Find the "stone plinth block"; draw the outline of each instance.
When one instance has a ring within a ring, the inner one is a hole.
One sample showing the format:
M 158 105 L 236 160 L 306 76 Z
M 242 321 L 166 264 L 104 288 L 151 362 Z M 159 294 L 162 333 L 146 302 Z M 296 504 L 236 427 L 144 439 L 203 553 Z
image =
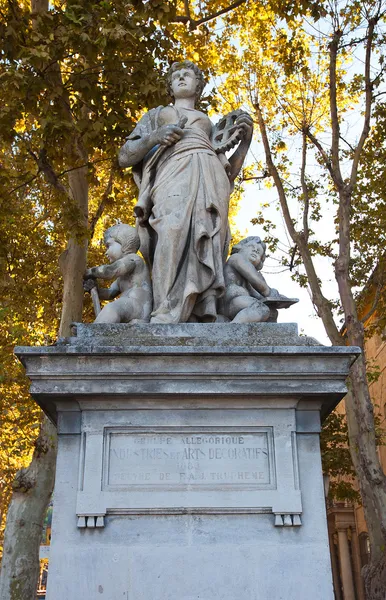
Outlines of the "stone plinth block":
M 77 325 L 73 336 L 52 347 L 16 348 L 31 380 L 31 394 L 58 426 L 59 442 L 47 599 L 66 600 L 70 598 L 117 600 L 272 600 L 333 600 L 319 444 L 320 414 L 326 415 L 346 393 L 345 380 L 358 348 L 320 346 L 314 339 L 298 335 L 296 325 L 267 323 L 244 325 L 229 324 L 133 325 Z

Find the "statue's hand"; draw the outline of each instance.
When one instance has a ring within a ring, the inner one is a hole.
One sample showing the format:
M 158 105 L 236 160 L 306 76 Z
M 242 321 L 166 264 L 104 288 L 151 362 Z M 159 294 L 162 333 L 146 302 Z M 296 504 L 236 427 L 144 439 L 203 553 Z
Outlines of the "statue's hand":
M 278 291 L 277 289 L 271 288 L 270 290 L 269 297 L 274 298 L 281 298 L 282 296 Z
M 83 282 L 83 287 L 84 291 L 89 292 L 95 287 L 97 287 L 97 283 L 96 283 L 95 279 L 84 279 Z
M 182 138 L 183 134 L 183 129 L 174 124 L 170 124 L 159 127 L 155 133 L 156 143 L 161 145 L 170 146 L 178 142 Z
M 89 292 L 95 287 L 97 287 L 97 284 L 95 280 L 92 275 L 92 269 L 87 269 L 84 274 L 83 277 L 83 287 L 84 291 Z
M 253 131 L 253 120 L 249 114 L 245 112 L 244 112 L 238 116 L 235 122 L 235 126 L 236 124 L 242 131 L 245 137 L 251 136 Z

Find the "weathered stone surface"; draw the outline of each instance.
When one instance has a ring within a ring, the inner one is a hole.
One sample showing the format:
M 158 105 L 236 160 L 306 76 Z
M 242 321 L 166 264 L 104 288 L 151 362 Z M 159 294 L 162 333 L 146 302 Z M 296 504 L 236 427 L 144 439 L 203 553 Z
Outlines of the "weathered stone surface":
M 252 323 L 269 321 L 276 322 L 279 308 L 286 308 L 299 301 L 282 296 L 277 290 L 269 287 L 264 277 L 260 272 L 264 265 L 266 254 L 266 244 L 257 236 L 249 236 L 234 245 L 224 268 L 224 273 L 226 288 L 223 303 L 223 313 L 233 323 Z
M 326 347 L 305 336 L 297 336 L 297 324 L 197 324 L 155 325 L 105 324 L 77 325 L 77 336 L 50 347 L 16 348 L 15 352 L 25 365 L 32 383 L 31 394 L 56 423 L 57 416 L 56 399 L 62 397 L 77 403 L 81 397 L 96 401 L 106 396 L 119 398 L 123 395 L 140 395 L 154 399 L 163 394 L 171 398 L 191 396 L 199 397 L 238 395 L 240 399 L 273 396 L 294 397 L 305 402 L 314 397 L 318 399 L 324 415 L 346 394 L 345 377 L 358 349 L 343 347 Z
M 296 325 L 259 324 L 99 325 L 77 325 L 77 335 L 53 347 L 17 348 L 16 353 L 26 366 L 33 396 L 58 424 L 59 443 L 49 581 L 47 600 L 134 598 L 138 600 L 194 600 L 272 600 L 333 600 L 319 443 L 320 410 L 326 412 L 345 394 L 345 379 L 358 348 L 322 347 L 311 339 L 298 336 Z
M 126 495 L 126 507 L 110 500 L 108 512 L 104 519 L 104 528 L 77 527 L 78 489 L 86 490 L 91 481 L 87 469 L 100 463 L 99 446 L 93 442 L 98 428 L 96 417 L 112 424 L 118 421 L 133 422 L 133 411 L 120 414 L 115 411 L 95 414 L 88 411 L 83 434 L 91 440 L 90 463 L 86 467 L 84 480 L 79 483 L 79 472 L 83 470 L 78 458 L 83 456 L 80 436 L 64 436 L 61 440 L 58 461 L 48 595 L 48 600 L 67 600 L 73 596 L 89 600 L 99 597 L 114 600 L 119 597 L 146 600 L 155 597 L 159 600 L 180 599 L 241 600 L 281 598 L 288 600 L 333 600 L 318 440 L 318 434 L 297 434 L 298 477 L 296 481 L 301 490 L 301 525 L 284 527 L 284 519 L 294 521 L 292 516 L 277 514 L 283 524 L 275 527 L 275 517 L 269 508 L 261 507 L 259 489 L 249 492 L 255 497 L 249 509 L 245 508 L 243 493 L 239 489 L 234 492 L 235 504 L 225 512 L 224 503 L 229 493 L 224 490 L 216 508 L 206 506 L 214 492 L 191 483 L 185 501 L 196 495 L 200 510 L 180 506 L 175 512 L 158 503 L 162 500 L 166 503 L 172 491 L 165 486 L 162 491 L 150 486 L 143 490 L 143 497 L 154 507 L 135 511 L 130 500 L 136 488 L 132 484 L 121 490 L 121 496 Z M 138 426 L 156 427 L 159 421 L 172 423 L 177 432 L 176 423 L 216 425 L 220 422 L 237 429 L 238 423 L 272 421 L 267 412 L 265 416 L 258 410 L 199 410 L 181 411 L 177 405 L 168 412 L 145 409 L 137 412 L 134 421 Z M 293 481 L 293 477 L 282 464 L 282 475 Z M 95 500 L 101 492 L 99 479 L 99 492 L 91 491 L 90 501 Z M 283 434 L 288 411 L 284 410 L 278 421 L 284 416 Z M 292 453 L 287 457 L 287 468 L 291 468 Z M 96 522 L 94 515 L 83 520 Z M 276 443 L 280 443 L 280 433 L 276 432 Z M 285 499 L 287 489 L 280 488 Z M 287 446 L 283 437 L 283 450 Z
M 154 303 L 151 323 L 180 323 L 193 319 L 204 322 L 213 321 L 217 318 L 217 300 L 224 291 L 223 263 L 228 251 L 229 240 L 228 211 L 231 186 L 241 168 L 252 138 L 253 122 L 252 117 L 241 111 L 226 116 L 220 132 L 211 122 L 207 115 L 194 108 L 205 84 L 203 75 L 197 66 L 189 61 L 172 64 L 168 77 L 168 87 L 174 101 L 173 106 L 161 106 L 144 114 L 120 151 L 118 159 L 122 167 L 132 167 L 139 189 L 138 202 L 134 209 L 139 227 L 142 254 L 151 267 Z M 224 151 L 233 149 L 236 144 L 238 148 L 227 158 Z
M 149 322 L 152 308 L 152 289 L 149 270 L 142 257 L 137 255 L 140 242 L 136 229 L 131 226 L 120 223 L 109 228 L 104 235 L 104 240 L 107 248 L 106 255 L 110 259 L 110 264 L 87 269 L 84 275 L 84 289 L 91 292 L 97 323 L 114 323 Z M 114 280 L 109 288 L 103 287 L 99 289 L 96 284 L 96 279 L 109 280 Z M 114 300 L 114 301 L 100 308 L 100 300 Z
M 216 323 L 211 324 L 193 323 L 171 325 L 167 324 L 137 324 L 128 326 L 124 324 L 111 325 L 99 324 L 80 324 L 75 324 L 76 332 L 76 337 L 64 340 L 62 342 L 73 346 L 90 345 L 111 346 L 118 347 L 123 346 L 127 347 L 152 346 L 205 347 L 228 348 L 258 346 L 323 346 L 313 338 L 298 335 L 298 327 L 296 323 L 262 323 L 258 324 Z

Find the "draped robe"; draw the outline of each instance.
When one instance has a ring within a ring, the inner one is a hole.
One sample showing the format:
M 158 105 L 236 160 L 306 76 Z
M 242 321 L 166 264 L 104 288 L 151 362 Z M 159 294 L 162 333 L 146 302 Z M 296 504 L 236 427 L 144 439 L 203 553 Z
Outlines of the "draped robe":
M 188 117 L 181 140 L 172 146 L 157 150 L 158 156 L 152 150 L 139 167 L 141 172 L 138 180 L 140 187 L 139 199 L 135 211 L 140 224 L 141 252 L 151 267 L 154 303 L 151 322 L 166 323 L 178 323 L 190 320 L 215 321 L 217 299 L 223 295 L 225 287 L 223 269 L 229 243 L 228 210 L 230 190 L 230 183 L 224 167 L 210 143 L 211 123 L 206 115 L 193 109 L 175 109 L 172 123 L 176 123 L 182 114 Z M 128 139 L 137 139 L 159 127 L 162 122 L 162 107 L 146 113 Z

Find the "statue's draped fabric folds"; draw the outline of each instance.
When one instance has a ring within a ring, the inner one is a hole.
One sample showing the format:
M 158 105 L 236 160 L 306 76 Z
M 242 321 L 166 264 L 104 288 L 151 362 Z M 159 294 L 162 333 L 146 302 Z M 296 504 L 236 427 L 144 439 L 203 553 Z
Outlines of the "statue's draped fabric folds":
M 142 117 L 118 154 L 121 167 L 133 167 L 133 173 L 139 188 L 139 196 L 135 211 L 141 244 L 140 249 L 151 271 L 153 294 L 153 310 L 150 319 L 151 323 L 211 322 L 218 321 L 219 299 L 225 295 L 224 266 L 228 251 L 230 239 L 228 220 L 229 197 L 234 180 L 240 170 L 251 141 L 253 129 L 252 118 L 240 109 L 228 114 L 218 131 L 206 115 L 194 107 L 205 86 L 203 75 L 199 68 L 189 61 L 172 64 L 167 77 L 168 89 L 174 101 L 173 105 L 163 106 L 151 110 Z M 228 159 L 224 153 L 237 147 Z
M 230 182 L 223 165 L 214 151 L 210 141 L 212 125 L 208 117 L 196 109 L 175 109 L 175 123 L 185 116 L 184 135 L 178 142 L 164 149 L 155 163 L 153 154 L 146 158 L 142 167 L 139 198 L 136 213 L 142 219 L 139 231 L 141 242 L 141 250 L 152 269 L 152 278 L 154 303 L 152 322 L 178 323 L 190 320 L 211 321 L 216 320 L 216 301 L 224 292 L 223 266 L 229 246 L 228 209 L 230 190 Z M 166 109 L 159 108 L 146 114 L 139 123 L 129 139 L 138 140 L 153 129 L 157 129 Z
M 147 322 L 163 324 L 175 324 L 187 322 L 222 322 L 245 323 L 277 320 L 277 308 L 285 308 L 297 301 L 282 296 L 268 286 L 261 272 L 265 257 L 265 244 L 257 237 L 249 237 L 235 246 L 227 262 L 230 240 L 228 218 L 229 200 L 234 181 L 241 169 L 252 139 L 253 122 L 250 116 L 240 109 L 229 112 L 214 126 L 207 115 L 195 109 L 195 103 L 202 93 L 205 84 L 202 72 L 190 60 L 172 64 L 167 79 L 169 91 L 175 104 L 152 109 L 144 114 L 120 150 L 118 159 L 121 167 L 132 167 L 133 176 L 139 189 L 138 200 L 134 210 L 141 253 L 146 262 L 135 254 L 139 246 L 124 242 L 123 230 L 132 238 L 129 225 L 121 224 L 119 230 L 106 232 L 107 256 L 112 264 L 88 269 L 85 274 L 85 289 L 92 292 L 98 322 Z M 117 278 L 110 288 L 98 290 L 95 278 Z M 99 299 L 116 299 L 120 293 L 120 298 L 100 311 Z

